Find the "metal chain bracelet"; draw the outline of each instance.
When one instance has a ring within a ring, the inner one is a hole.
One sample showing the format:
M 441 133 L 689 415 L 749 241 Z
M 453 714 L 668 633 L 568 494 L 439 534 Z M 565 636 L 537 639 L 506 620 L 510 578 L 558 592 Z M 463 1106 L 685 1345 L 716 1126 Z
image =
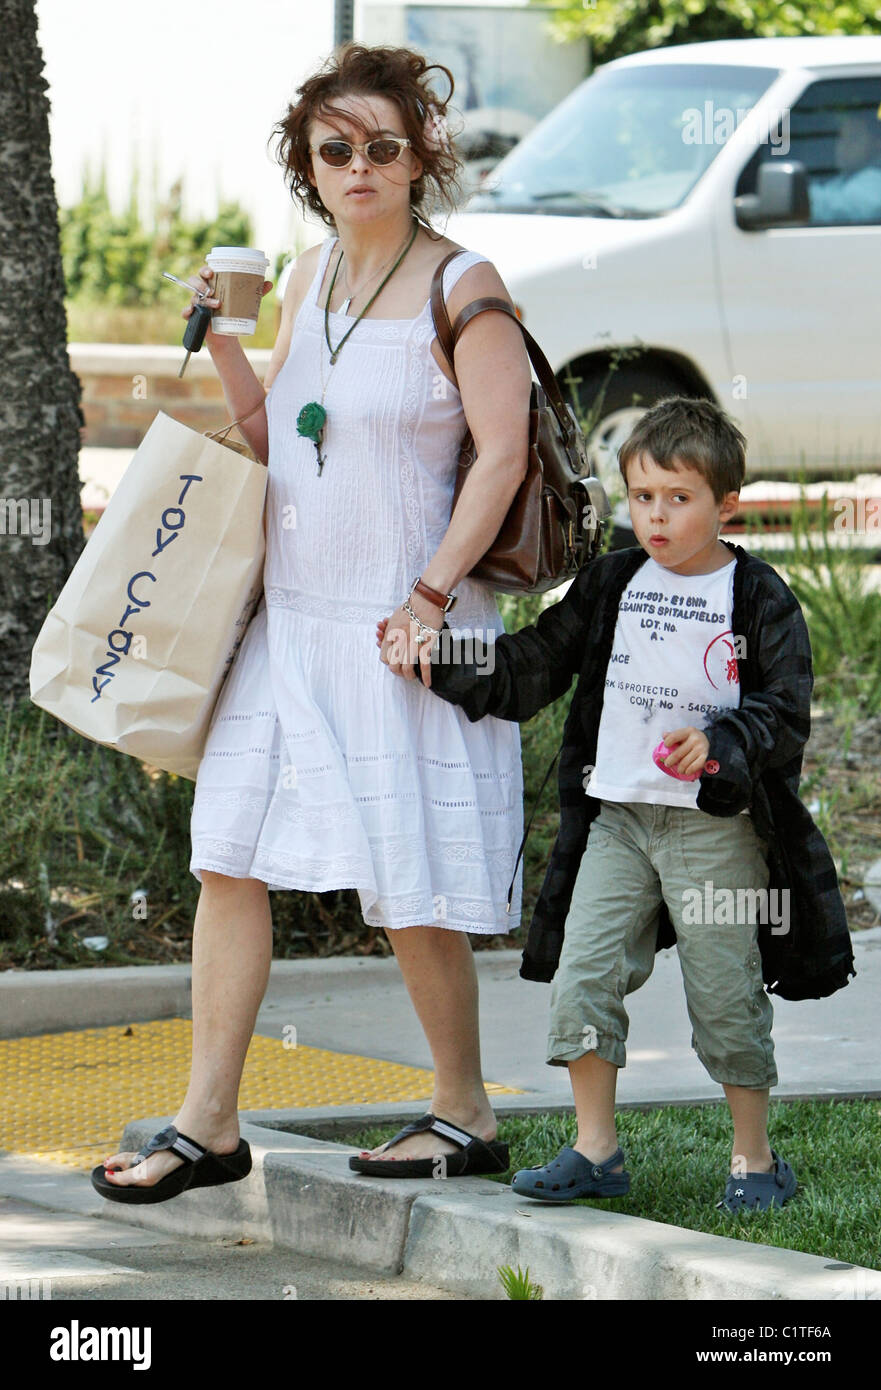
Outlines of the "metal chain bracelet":
M 419 634 L 414 639 L 416 646 L 420 645 L 430 640 L 429 634 L 436 636 L 440 634 L 441 629 L 436 629 L 422 622 L 415 613 L 408 600 L 404 602 L 403 607 L 413 621 L 415 621 L 420 630 Z

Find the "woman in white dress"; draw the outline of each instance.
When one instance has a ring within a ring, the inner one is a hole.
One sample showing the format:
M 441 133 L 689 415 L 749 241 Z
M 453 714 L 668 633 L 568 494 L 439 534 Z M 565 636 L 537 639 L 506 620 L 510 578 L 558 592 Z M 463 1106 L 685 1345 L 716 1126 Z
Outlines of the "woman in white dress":
M 496 534 L 526 469 L 530 367 L 521 332 L 505 313 L 486 311 L 470 320 L 455 347 L 455 383 L 434 333 L 429 298 L 433 270 L 458 245 L 434 232 L 418 215 L 429 190 L 448 202 L 458 160 L 446 134 L 445 109 L 425 82 L 426 60 L 411 51 L 348 44 L 303 85 L 276 130 L 291 192 L 333 229 L 330 238 L 300 255 L 288 282 L 280 327 L 263 390 L 236 337 L 206 336 L 233 419 L 254 410 L 242 429 L 257 457 L 268 464 L 264 593 L 221 692 L 197 780 L 193 811 L 191 870 L 201 883 L 193 940 L 193 1063 L 188 1091 L 172 1125 L 148 1152 L 111 1154 L 100 1190 L 155 1187 L 154 1201 L 182 1190 L 181 1164 L 201 1160 L 207 1185 L 245 1175 L 237 1112 L 237 1087 L 271 964 L 272 938 L 268 889 L 358 889 L 364 920 L 386 929 L 431 1050 L 436 1075 L 429 1122 L 361 1160 L 360 1170 L 419 1176 L 443 1153 L 449 1173 L 506 1170 L 507 1159 L 483 1085 L 479 1046 L 477 980 L 468 933 L 504 933 L 520 923 L 521 865 L 509 915 L 504 908 L 523 826 L 519 726 L 492 717 L 471 725 L 461 709 L 433 698 L 413 676 L 416 659 L 430 684 L 430 651 L 446 615 L 450 627 L 486 636 L 504 631 L 493 593 L 467 576 Z M 446 266 L 443 292 L 451 321 L 475 297 L 510 297 L 492 262 L 470 251 Z M 468 421 L 478 452 L 453 520 L 450 516 L 458 447 Z M 211 304 L 210 269 L 203 265 L 192 282 Z

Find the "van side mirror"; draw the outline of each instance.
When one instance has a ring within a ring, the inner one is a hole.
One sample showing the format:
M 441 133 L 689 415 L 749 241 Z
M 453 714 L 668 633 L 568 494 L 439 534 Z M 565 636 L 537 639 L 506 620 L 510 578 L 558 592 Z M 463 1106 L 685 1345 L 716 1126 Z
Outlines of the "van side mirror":
M 734 199 L 735 219 L 739 227 L 746 230 L 756 230 L 772 226 L 803 225 L 810 222 L 810 204 L 805 166 L 799 161 L 778 162 L 774 160 L 766 160 L 759 165 L 757 176 L 757 190 L 755 194 L 742 195 Z

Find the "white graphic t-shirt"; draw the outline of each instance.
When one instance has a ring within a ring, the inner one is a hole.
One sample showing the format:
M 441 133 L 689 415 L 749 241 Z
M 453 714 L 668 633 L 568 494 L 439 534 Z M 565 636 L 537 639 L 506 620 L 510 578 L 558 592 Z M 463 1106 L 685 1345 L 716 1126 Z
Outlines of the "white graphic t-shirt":
M 606 678 L 594 769 L 585 769 L 584 788 L 593 796 L 605 800 L 694 807 L 700 783 L 679 781 L 658 769 L 651 754 L 666 732 L 688 726 L 703 729 L 710 715 L 721 709 L 738 707 L 740 700 L 737 654 L 744 655 L 731 628 L 735 561 L 709 574 L 686 576 L 667 570 L 650 557 L 629 583 L 622 596 Z

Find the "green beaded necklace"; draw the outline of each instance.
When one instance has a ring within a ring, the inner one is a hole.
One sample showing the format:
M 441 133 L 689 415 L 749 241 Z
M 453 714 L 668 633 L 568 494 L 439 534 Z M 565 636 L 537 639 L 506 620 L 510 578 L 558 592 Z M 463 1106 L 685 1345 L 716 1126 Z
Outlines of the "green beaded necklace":
M 347 339 L 375 300 L 412 245 L 419 228 L 418 220 L 414 217 L 412 234 L 404 249 L 365 307 L 334 350 L 329 339 L 329 305 L 336 279 L 343 257 L 341 253 L 333 274 L 324 310 L 325 326 L 325 336 L 330 354 L 330 366 L 334 366 Z M 322 387 L 322 402 L 310 402 L 303 406 L 297 417 L 297 434 L 310 439 L 314 442 L 318 459 L 318 475 L 320 476 L 325 459 L 321 451 L 327 414 L 323 404 L 326 387 Z M 351 296 L 346 302 L 346 307 L 350 302 Z

